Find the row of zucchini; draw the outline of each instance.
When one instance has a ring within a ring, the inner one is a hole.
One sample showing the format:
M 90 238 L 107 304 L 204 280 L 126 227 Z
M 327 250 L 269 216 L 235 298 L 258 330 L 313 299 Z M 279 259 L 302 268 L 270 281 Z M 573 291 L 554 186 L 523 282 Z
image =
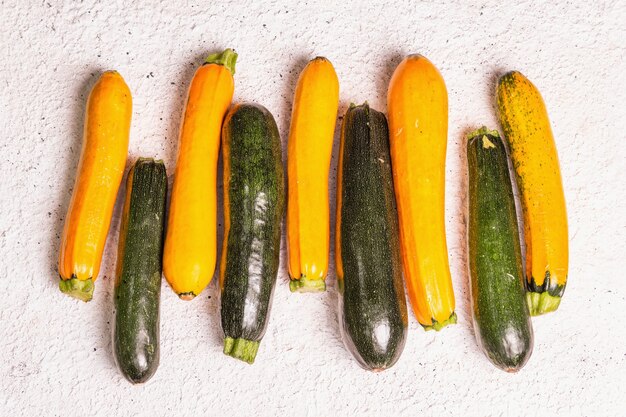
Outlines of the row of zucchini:
M 328 180 L 340 87 L 334 68 L 326 58 L 315 58 L 303 69 L 296 87 L 288 144 L 286 193 L 279 132 L 271 112 L 258 104 L 232 104 L 236 54 L 229 49 L 209 57 L 192 78 L 181 127 L 178 154 L 166 226 L 167 177 L 163 162 L 140 157 L 129 171 L 120 233 L 115 290 L 115 357 L 125 376 L 132 382 L 144 382 L 155 373 L 159 360 L 159 308 L 161 272 L 181 299 L 192 300 L 210 283 L 216 264 L 217 163 L 221 144 L 224 192 L 224 236 L 219 272 L 224 353 L 252 364 L 266 328 L 272 295 L 278 271 L 282 220 L 286 205 L 289 283 L 293 292 L 325 291 L 329 252 L 329 207 Z M 349 108 L 343 118 L 338 168 L 335 257 L 341 328 L 345 344 L 362 366 L 371 370 L 387 369 L 397 361 L 404 347 L 408 323 L 403 276 L 416 318 L 426 330 L 439 329 L 456 322 L 454 294 L 450 275 L 445 232 L 444 206 L 448 113 L 447 88 L 438 70 L 424 56 L 410 55 L 399 64 L 391 80 L 388 95 L 388 117 L 365 104 Z M 502 75 L 497 88 L 498 114 L 508 143 L 521 196 L 526 244 L 526 281 L 506 149 L 497 131 L 482 128 L 468 135 L 467 150 L 469 173 L 469 265 L 475 329 L 478 342 L 493 363 L 509 372 L 522 368 L 532 352 L 533 340 L 530 316 L 556 310 L 567 279 L 567 223 L 558 162 L 545 106 L 535 86 L 517 71 Z M 61 291 L 87 302 L 92 298 L 117 192 L 125 167 L 132 107 L 130 91 L 118 72 L 105 72 L 92 90 L 87 104 L 83 150 L 62 237 L 59 261 Z

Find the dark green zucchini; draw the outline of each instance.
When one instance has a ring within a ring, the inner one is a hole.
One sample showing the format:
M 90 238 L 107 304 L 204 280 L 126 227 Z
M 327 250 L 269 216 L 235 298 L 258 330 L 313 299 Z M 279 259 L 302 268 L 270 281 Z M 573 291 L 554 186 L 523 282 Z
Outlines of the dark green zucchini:
M 159 362 L 159 314 L 165 205 L 167 190 L 167 178 L 163 162 L 140 157 L 130 171 L 127 180 L 127 187 L 119 239 L 115 299 L 114 350 L 116 361 L 124 376 L 132 383 L 142 383 L 150 379 L 157 369 Z
M 478 343 L 492 363 L 505 371 L 514 372 L 522 368 L 530 357 L 533 349 L 533 332 L 528 307 L 526 302 L 519 234 L 514 200 L 505 147 L 497 132 L 488 130 L 484 127 L 468 135 L 469 201 L 469 225 L 468 234 L 471 289 L 475 332 Z
M 280 138 L 274 118 L 268 110 L 261 106 L 253 104 L 241 104 L 233 107 L 227 115 L 223 124 L 222 143 L 224 174 L 224 211 L 225 225 L 223 247 L 220 269 L 221 303 L 221 321 L 224 334 L 224 353 L 249 363 L 253 363 L 268 320 L 272 295 L 278 271 L 281 234 L 281 224 L 285 203 L 283 170 Z
M 383 114 L 372 109 L 366 104 L 349 108 L 343 119 L 337 192 L 336 258 L 340 305 L 339 311 L 343 338 L 347 348 L 365 369 L 379 371 L 391 367 L 399 359 L 405 343 L 407 331 L 407 308 L 403 284 L 398 234 L 399 233 L 390 157 L 387 120 Z

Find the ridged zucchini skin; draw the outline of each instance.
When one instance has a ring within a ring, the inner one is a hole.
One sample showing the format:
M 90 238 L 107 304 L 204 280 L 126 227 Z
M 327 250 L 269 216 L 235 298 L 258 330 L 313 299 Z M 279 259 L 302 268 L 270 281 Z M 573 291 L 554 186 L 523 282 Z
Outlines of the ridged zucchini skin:
M 253 363 L 268 320 L 272 295 L 278 271 L 281 235 L 281 224 L 285 203 L 285 190 L 280 138 L 274 118 L 268 110 L 257 104 L 241 104 L 233 107 L 227 115 L 223 126 L 224 202 L 225 228 L 220 273 L 221 299 L 221 322 L 224 335 L 224 353 L 249 363 Z
M 519 234 L 514 200 L 505 147 L 497 132 L 482 128 L 469 135 L 467 151 L 469 174 L 469 224 L 468 228 L 469 262 L 474 328 L 479 346 L 494 365 L 508 372 L 515 372 L 522 368 L 530 357 L 533 349 L 533 331 L 528 307 L 526 303 Z
M 299 76 L 294 95 L 287 150 L 288 199 L 286 218 L 286 240 L 288 252 L 289 287 L 292 292 L 316 292 L 325 291 L 326 287 L 325 281 L 328 269 L 330 241 L 330 216 L 328 183 L 334 136 L 339 100 L 339 81 L 333 65 L 328 59 L 318 56 L 309 62 Z
M 189 87 L 184 113 L 182 118 L 178 143 L 178 150 L 169 206 L 167 232 L 165 242 L 163 261 L 163 273 L 171 287 L 181 300 L 189 301 L 195 298 L 211 281 L 215 273 L 217 257 L 217 183 L 219 152 L 223 120 L 230 106 L 234 90 L 234 76 L 237 54 L 229 48 L 222 52 L 209 55 L 204 64 L 196 70 Z
M 104 249 L 119 187 L 122 181 L 127 158 L 132 110 L 132 93 L 122 77 L 117 71 L 105 71 L 89 94 L 85 116 L 82 149 L 75 182 L 62 233 L 58 263 L 58 269 L 60 278 L 59 287 L 62 292 L 86 302 L 92 299 L 95 282 L 98 277 Z
M 458 321 L 455 311 L 455 299 L 449 264 L 445 223 L 445 184 L 448 135 L 448 92 L 443 76 L 430 60 L 419 54 L 411 54 L 400 62 L 389 81 L 387 104 L 390 133 L 390 148 L 398 213 L 404 277 L 407 287 L 407 294 L 415 316 L 424 329 L 438 331 Z
M 160 357 L 159 340 L 159 314 L 164 226 L 165 222 L 165 205 L 167 190 L 167 178 L 164 162 L 140 157 L 128 173 L 126 198 L 120 231 L 115 294 L 114 352 L 116 361 L 124 376 L 132 383 L 143 383 L 152 377 L 157 369 Z
M 365 369 L 379 371 L 391 367 L 399 358 L 404 347 L 407 333 L 407 308 L 403 284 L 398 233 L 398 224 L 391 166 L 387 121 L 383 114 L 372 109 L 366 104 L 349 108 L 343 120 L 337 195 L 336 257 L 340 302 L 339 311 L 343 338 L 347 348 Z

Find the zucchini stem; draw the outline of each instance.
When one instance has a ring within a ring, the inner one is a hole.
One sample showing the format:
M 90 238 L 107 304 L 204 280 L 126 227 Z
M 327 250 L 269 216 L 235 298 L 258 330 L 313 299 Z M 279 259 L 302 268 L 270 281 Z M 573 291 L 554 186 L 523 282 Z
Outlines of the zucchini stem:
M 299 279 L 292 279 L 289 284 L 291 292 L 298 292 L 302 293 L 313 292 L 324 292 L 326 289 L 325 279 L 309 279 L 303 276 Z
M 180 299 L 185 301 L 189 301 L 193 300 L 196 296 L 197 295 L 192 292 L 184 292 L 186 293 L 182 293 L 178 294 L 178 295 Z
M 253 365 L 260 343 L 259 341 L 252 341 L 241 338 L 234 339 L 227 336 L 224 340 L 224 354 L 225 354 L 248 363 Z
M 527 301 L 529 309 L 531 316 L 536 316 L 548 313 L 557 310 L 560 304 L 561 298 L 560 296 L 552 296 L 546 291 L 540 293 L 536 292 L 527 292 Z
M 439 322 L 434 319 L 432 319 L 432 324 L 430 325 L 422 325 L 425 331 L 435 330 L 438 331 L 442 330 L 442 329 L 448 325 L 457 323 L 457 316 L 455 312 L 453 312 L 449 318 L 442 322 Z
M 227 48 L 222 52 L 209 55 L 205 60 L 205 64 L 216 64 L 225 66 L 231 73 L 233 76 L 235 73 L 235 68 L 236 62 L 238 55 L 233 49 Z
M 62 292 L 85 302 L 92 300 L 93 296 L 94 284 L 92 278 L 85 280 L 80 280 L 74 277 L 67 280 L 61 279 L 59 283 L 59 287 Z
M 467 138 L 468 142 L 475 138 L 480 137 L 487 135 L 490 135 L 499 138 L 500 136 L 498 131 L 496 130 L 491 130 L 486 127 L 487 126 L 482 126 L 482 127 L 471 132 L 467 135 Z

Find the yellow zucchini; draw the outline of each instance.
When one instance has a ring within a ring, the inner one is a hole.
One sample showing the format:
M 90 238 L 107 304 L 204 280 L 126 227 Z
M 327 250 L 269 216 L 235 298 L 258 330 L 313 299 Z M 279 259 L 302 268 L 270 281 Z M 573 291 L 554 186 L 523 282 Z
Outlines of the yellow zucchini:
M 396 69 L 390 82 L 388 93 L 388 105 L 391 153 L 394 182 L 400 227 L 400 236 L 405 279 L 413 310 L 420 324 L 426 329 L 439 330 L 448 324 L 456 322 L 455 301 L 450 273 L 446 240 L 444 212 L 445 184 L 445 165 L 447 142 L 448 114 L 448 100 L 446 86 L 440 73 L 430 61 L 421 55 L 410 55 L 403 60 Z
M 566 209 L 557 152 L 545 104 L 537 88 L 520 72 L 513 71 L 505 74 L 499 80 L 497 88 L 497 107 L 499 119 L 510 148 L 511 157 L 521 197 L 524 222 L 524 232 L 526 247 L 526 266 L 527 298 L 531 314 L 538 315 L 557 310 L 566 285 L 568 273 L 568 233 Z
M 131 93 L 122 76 L 117 71 L 108 71 L 103 73 L 89 95 L 85 117 L 83 146 L 76 179 L 62 234 L 58 269 L 61 280 L 59 284 L 61 291 L 84 301 L 91 301 L 93 294 L 94 283 L 97 279 L 117 193 L 122 179 L 128 151 L 129 134 L 132 111 L 132 100 Z
M 179 150 L 173 184 L 163 262 L 164 275 L 172 288 L 182 300 L 191 300 L 206 287 L 214 275 L 216 260 L 216 210 L 217 200 L 216 179 L 222 121 L 231 102 L 234 90 L 234 70 L 237 54 L 229 48 L 222 53 L 209 56 L 204 65 L 197 69 L 190 86 L 179 139 Z
M 336 73 L 331 63 L 325 58 L 317 57 L 307 65 L 300 75 L 295 93 L 288 145 L 288 183 L 287 238 L 289 259 L 290 291 L 307 292 L 324 291 L 329 258 L 329 203 L 328 182 L 334 132 L 338 107 L 339 85 Z

